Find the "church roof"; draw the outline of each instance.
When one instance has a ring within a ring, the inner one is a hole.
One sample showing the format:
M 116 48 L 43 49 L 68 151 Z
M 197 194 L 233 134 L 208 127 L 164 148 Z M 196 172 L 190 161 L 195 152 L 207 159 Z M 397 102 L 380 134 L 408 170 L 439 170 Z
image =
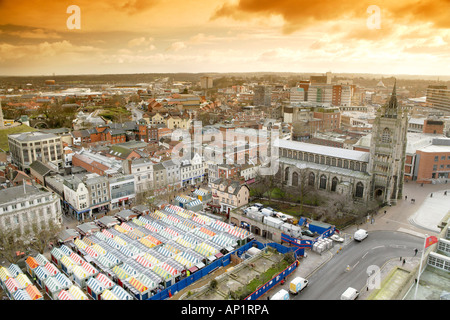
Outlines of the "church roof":
M 274 142 L 276 147 L 290 149 L 298 151 L 307 152 L 322 155 L 340 158 L 359 161 L 368 162 L 370 154 L 367 152 L 340 148 L 320 145 L 302 142 L 278 139 Z

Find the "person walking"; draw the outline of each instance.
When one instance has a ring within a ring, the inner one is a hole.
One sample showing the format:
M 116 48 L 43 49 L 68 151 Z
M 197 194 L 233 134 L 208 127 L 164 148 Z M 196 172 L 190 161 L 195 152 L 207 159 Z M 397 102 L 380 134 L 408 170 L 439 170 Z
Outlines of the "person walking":
M 405 260 L 404 258 L 402 264 L 403 265 L 404 265 L 406 261 Z
M 416 256 L 418 252 L 418 249 L 416 248 L 414 249 L 415 255 Z

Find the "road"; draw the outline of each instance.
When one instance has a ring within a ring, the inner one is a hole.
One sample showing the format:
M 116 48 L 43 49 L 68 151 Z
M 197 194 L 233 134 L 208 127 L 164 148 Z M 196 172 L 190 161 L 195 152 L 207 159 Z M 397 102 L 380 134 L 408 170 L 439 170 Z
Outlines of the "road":
M 142 119 L 143 113 L 144 113 L 143 110 L 138 109 L 134 103 L 131 103 L 127 105 L 126 108 L 131 111 L 132 115 L 132 119 L 133 121 L 137 121 L 141 119 Z
M 309 286 L 300 294 L 291 298 L 294 300 L 333 300 L 340 299 L 341 294 L 350 286 L 358 290 L 363 289 L 367 282 L 368 276 L 368 267 L 375 266 L 370 268 L 381 268 L 389 259 L 404 257 L 408 258 L 414 256 L 414 248 L 423 248 L 423 239 L 415 236 L 399 232 L 385 231 L 374 231 L 369 233 L 369 237 L 361 242 L 353 241 L 346 245 L 340 253 L 334 255 L 331 260 L 309 277 Z M 346 271 L 347 264 L 350 266 L 350 270 Z

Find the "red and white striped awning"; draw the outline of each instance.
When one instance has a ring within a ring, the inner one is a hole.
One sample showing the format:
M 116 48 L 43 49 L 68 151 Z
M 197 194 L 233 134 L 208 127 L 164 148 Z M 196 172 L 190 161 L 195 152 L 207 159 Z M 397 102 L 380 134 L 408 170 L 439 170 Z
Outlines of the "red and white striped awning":
M 13 293 L 21 288 L 19 284 L 15 278 L 10 278 L 5 281 L 5 285 L 9 292 Z
M 69 292 L 65 290 L 61 290 L 59 294 L 58 295 L 58 300 L 74 300 L 74 298 Z
M 179 273 L 180 272 L 168 264 L 164 262 L 160 265 L 161 267 L 162 268 L 168 272 L 172 275 L 175 275 Z
M 76 264 L 81 265 L 84 260 L 77 254 L 73 252 L 68 256 L 76 263 Z
M 102 232 L 105 236 L 112 239 L 113 237 L 114 239 L 114 235 L 105 229 L 103 229 Z
M 123 222 L 120 226 L 126 230 L 129 231 L 131 231 L 135 228 L 133 228 L 129 225 L 127 223 Z
M 149 230 L 153 232 L 157 232 L 159 230 L 153 226 L 149 224 L 146 224 L 144 227 Z
M 95 258 L 99 257 L 98 256 L 98 253 L 92 248 L 88 246 L 85 248 L 85 252 L 89 254 L 91 256 Z
M 142 256 L 141 255 L 137 255 L 136 257 L 136 261 L 145 267 L 148 268 L 152 267 L 152 266 L 151 262 L 146 259 Z
M 177 237 L 179 235 L 178 232 L 177 232 L 174 230 L 168 227 L 165 229 L 163 230 L 174 237 Z
M 116 284 L 110 280 L 107 276 L 101 273 L 100 272 L 96 278 L 98 281 L 105 285 L 106 288 L 111 288 Z
M 198 216 L 196 216 L 198 215 L 194 216 L 193 215 L 192 220 L 200 224 L 206 224 L 206 221 L 202 219 Z
M 59 271 L 55 265 L 49 262 L 48 261 L 45 265 L 46 270 L 50 273 L 50 275 L 54 276 L 55 275 L 58 273 L 59 273 Z
M 88 274 L 93 275 L 97 274 L 98 272 L 92 265 L 85 261 L 82 262 L 82 267 Z

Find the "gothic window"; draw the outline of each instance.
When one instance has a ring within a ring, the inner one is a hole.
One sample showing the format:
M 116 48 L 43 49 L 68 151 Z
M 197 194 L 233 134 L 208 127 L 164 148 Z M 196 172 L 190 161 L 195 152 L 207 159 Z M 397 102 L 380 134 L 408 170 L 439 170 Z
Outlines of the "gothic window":
M 315 175 L 312 171 L 309 175 L 308 181 L 308 185 L 310 186 L 314 186 L 315 182 Z
M 328 157 L 326 157 L 326 165 L 330 165 L 330 158 Z
M 350 169 L 353 170 L 354 170 L 354 163 L 352 160 L 350 163 Z
M 313 154 L 309 154 L 308 159 L 309 162 L 313 162 L 314 160 L 314 155 Z
M 356 171 L 360 171 L 360 164 L 361 163 L 357 162 L 355 164 L 355 169 Z
M 355 197 L 360 198 L 362 198 L 363 197 L 364 187 L 362 183 L 360 182 L 358 182 L 356 186 L 356 188 Z
M 320 156 L 320 163 L 323 164 L 325 163 L 325 157 L 324 156 Z
M 343 168 L 346 168 L 347 170 L 348 166 L 348 161 L 346 160 L 344 160 L 343 164 Z
M 338 167 L 342 167 L 342 160 L 340 159 L 338 159 L 338 164 L 337 165 Z
M 332 158 L 332 166 L 336 166 L 336 158 Z
M 319 155 L 315 155 L 315 160 L 314 161 L 315 163 L 319 163 L 319 160 L 320 156 Z
M 285 181 L 287 184 L 289 177 L 289 168 L 288 166 L 285 170 Z
M 298 174 L 297 172 L 293 172 L 292 177 L 292 186 L 298 186 Z
M 320 189 L 326 189 L 327 179 L 325 175 L 321 175 L 320 180 Z
M 332 180 L 331 191 L 334 191 L 332 192 L 336 191 L 337 186 L 338 182 L 339 182 L 337 177 L 334 177 Z
M 391 134 L 389 129 L 387 128 L 386 127 L 383 131 L 381 140 L 383 144 L 384 143 L 390 143 L 391 141 Z

